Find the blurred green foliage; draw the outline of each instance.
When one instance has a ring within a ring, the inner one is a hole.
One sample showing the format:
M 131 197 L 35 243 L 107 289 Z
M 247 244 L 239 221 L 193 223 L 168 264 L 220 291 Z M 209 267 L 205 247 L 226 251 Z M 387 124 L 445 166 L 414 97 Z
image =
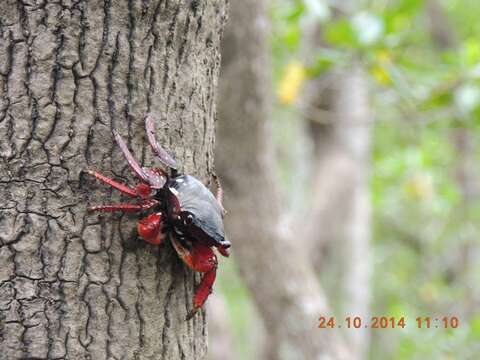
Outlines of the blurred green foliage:
M 369 80 L 374 138 L 371 171 L 371 192 L 374 211 L 373 217 L 374 237 L 372 244 L 374 259 L 372 315 L 404 317 L 410 321 L 405 329 L 372 331 L 370 359 L 477 359 L 480 355 L 480 243 L 479 238 L 480 208 L 477 191 L 480 187 L 479 155 L 480 120 L 480 2 L 467 0 L 437 0 L 445 18 L 440 25 L 453 41 L 447 46 L 441 46 L 432 36 L 430 14 L 424 0 L 381 0 L 357 1 L 353 10 L 330 7 L 322 0 L 277 0 L 272 5 L 272 59 L 274 66 L 274 86 L 279 90 L 292 64 L 303 64 L 307 78 L 322 76 L 333 68 L 347 68 L 353 59 L 362 63 Z M 248 318 L 254 315 L 246 289 L 230 287 L 238 280 L 230 278 L 221 282 L 233 311 L 232 324 L 244 345 L 248 344 Z M 414 319 L 418 316 L 459 316 L 459 329 L 417 329 Z M 278 127 L 291 134 L 291 126 L 285 124 L 285 119 L 299 118 L 294 99 L 288 105 L 278 103 L 275 111 Z M 310 60 L 305 62 L 305 40 L 302 29 L 316 21 L 321 27 L 321 40 L 316 48 L 307 44 Z M 470 143 L 463 151 L 458 145 L 459 136 Z M 301 96 L 301 89 L 289 89 L 295 96 Z M 466 172 L 470 183 L 461 183 Z M 288 170 L 280 172 L 287 178 Z M 466 191 L 470 185 L 475 191 Z

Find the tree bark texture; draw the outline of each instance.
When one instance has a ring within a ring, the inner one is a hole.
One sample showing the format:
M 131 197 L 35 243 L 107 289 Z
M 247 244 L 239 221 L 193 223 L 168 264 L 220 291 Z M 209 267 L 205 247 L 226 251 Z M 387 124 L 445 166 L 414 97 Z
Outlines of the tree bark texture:
M 226 190 L 226 207 L 230 213 L 226 219 L 234 254 L 242 276 L 250 290 L 267 329 L 267 359 L 318 359 L 326 357 L 334 359 L 349 358 L 334 330 L 322 331 L 318 329 L 318 316 L 330 314 L 324 294 L 318 283 L 307 256 L 302 250 L 303 242 L 296 238 L 298 229 L 293 231 L 285 221 L 274 167 L 275 161 L 272 149 L 270 122 L 271 84 L 269 76 L 271 65 L 269 61 L 268 24 L 266 13 L 267 1 L 247 0 L 232 2 L 229 22 L 222 45 L 222 73 L 220 82 L 218 147 L 217 152 L 218 168 Z
M 225 19 L 226 1 L 139 1 L 2 1 L 0 5 L 0 359 L 201 359 L 206 357 L 206 320 L 203 312 L 187 323 L 185 317 L 192 304 L 193 290 L 200 277 L 186 269 L 168 243 L 158 247 L 145 244 L 136 238 L 136 216 L 86 214 L 87 205 L 121 201 L 119 194 L 85 177 L 82 172 L 89 167 L 121 180 L 133 182 L 133 176 L 112 139 L 112 129 L 119 131 L 139 159 L 147 166 L 154 162 L 146 143 L 142 116 L 149 111 L 157 118 L 157 139 L 182 165 L 180 169 L 204 179 L 213 170 L 214 125 L 216 88 L 220 62 L 219 43 Z

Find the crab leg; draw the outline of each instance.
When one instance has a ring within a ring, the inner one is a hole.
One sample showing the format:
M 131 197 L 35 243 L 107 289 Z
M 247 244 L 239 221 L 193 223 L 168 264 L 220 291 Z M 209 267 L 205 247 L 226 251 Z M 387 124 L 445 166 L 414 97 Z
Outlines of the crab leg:
M 172 169 L 177 169 L 177 165 L 175 160 L 166 151 L 166 150 L 161 147 L 157 142 L 154 135 L 155 131 L 154 120 L 148 113 L 145 117 L 145 124 L 147 135 L 148 140 L 152 149 L 154 153 L 161 162 L 168 167 Z
M 133 156 L 126 144 L 121 137 L 116 131 L 113 131 L 114 137 L 124 156 L 131 168 L 138 177 L 144 181 L 148 183 L 155 188 L 161 188 L 166 181 L 166 174 L 156 169 L 143 168 Z
M 152 199 L 143 202 L 139 204 L 112 204 L 95 206 L 88 208 L 89 211 L 112 212 L 118 211 L 125 212 L 138 212 L 143 210 L 147 210 L 158 204 L 158 201 Z
M 143 209 L 142 205 L 132 204 L 113 204 L 109 205 L 105 205 L 95 206 L 88 208 L 89 211 L 112 212 L 118 211 L 125 212 L 138 212 L 142 210 L 144 210 Z
M 217 175 L 215 174 L 212 175 L 216 185 L 216 192 L 215 197 L 220 206 L 222 210 L 222 216 L 225 216 L 227 213 L 223 205 L 223 189 L 221 185 L 220 181 Z
M 205 245 L 196 242 L 192 245 L 192 249 L 190 250 L 181 245 L 180 242 L 171 235 L 171 241 L 176 251 L 180 257 L 188 267 L 195 271 L 205 273 L 197 289 L 196 289 L 193 301 L 193 310 L 186 316 L 188 321 L 203 305 L 212 291 L 213 284 L 216 277 L 217 260 L 216 256 L 211 248 Z
M 157 189 L 159 189 L 163 187 L 163 186 L 166 182 L 168 177 L 166 173 L 162 170 L 157 168 L 142 168 L 144 172 L 148 178 L 148 180 L 152 188 Z
M 136 175 L 141 179 L 147 182 L 148 182 L 148 177 L 145 173 L 142 168 L 136 160 L 119 134 L 115 130 L 113 131 L 114 137 L 124 156 L 130 166 Z
M 119 183 L 114 180 L 107 177 L 100 173 L 90 170 L 88 170 L 87 173 L 93 176 L 100 181 L 120 191 L 121 192 L 130 196 L 135 197 L 138 195 L 136 190 L 129 187 L 123 184 Z

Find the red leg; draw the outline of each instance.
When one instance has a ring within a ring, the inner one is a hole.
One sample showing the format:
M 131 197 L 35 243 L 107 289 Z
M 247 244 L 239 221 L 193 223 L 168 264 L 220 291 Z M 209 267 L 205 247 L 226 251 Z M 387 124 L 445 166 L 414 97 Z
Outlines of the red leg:
M 94 171 L 88 170 L 87 173 L 93 176 L 100 181 L 108 185 L 109 185 L 125 194 L 129 195 L 130 196 L 135 197 L 138 195 L 136 190 L 117 182 L 116 181 L 105 176 L 99 173 Z
M 95 206 L 88 208 L 89 211 L 113 212 L 117 211 L 126 212 L 138 212 L 143 210 L 147 210 L 158 204 L 158 201 L 150 199 L 138 204 L 114 204 Z
M 168 177 L 166 173 L 163 171 L 157 168 L 143 168 L 143 170 L 148 178 L 148 180 L 152 188 L 159 189 L 163 187 L 166 182 Z
M 151 244 L 156 245 L 160 245 L 166 236 L 164 232 L 162 232 L 162 221 L 161 212 L 156 214 L 152 214 L 140 220 L 137 227 L 139 235 L 143 240 Z
M 141 167 L 140 165 L 134 157 L 121 137 L 116 131 L 113 131 L 114 137 L 123 154 L 131 168 L 138 177 L 144 181 L 148 183 L 155 188 L 161 188 L 165 184 L 166 180 L 166 176 L 165 176 L 154 169 L 146 168 Z
M 151 186 L 145 183 L 140 183 L 135 187 L 135 191 L 138 195 L 139 196 L 143 198 L 146 198 L 150 195 L 151 191 Z
M 217 187 L 215 196 L 222 210 L 222 216 L 226 216 L 227 212 L 223 206 L 223 189 L 221 185 L 220 181 L 217 175 L 213 173 L 213 177 Z M 218 246 L 217 249 L 221 255 L 225 257 L 229 257 L 230 253 L 228 247 L 222 246 Z
M 112 204 L 110 205 L 106 205 L 94 206 L 87 209 L 90 211 L 111 212 L 119 211 L 124 212 L 137 212 L 143 210 L 143 209 L 142 205 L 134 204 Z
M 113 131 L 114 137 L 117 143 L 125 157 L 128 163 L 136 175 L 141 179 L 145 181 L 148 181 L 148 177 L 145 173 L 142 168 L 132 155 L 127 146 L 119 134 L 115 131 Z
M 145 117 L 145 124 L 147 135 L 148 140 L 152 149 L 154 153 L 161 162 L 168 167 L 172 169 L 177 169 L 177 165 L 175 160 L 158 144 L 155 138 L 154 131 L 155 133 L 154 120 L 148 113 Z
M 220 181 L 217 175 L 215 174 L 213 174 L 213 178 L 215 182 L 216 186 L 216 192 L 215 196 L 222 210 L 222 216 L 226 215 L 228 213 L 227 212 L 223 206 L 223 189 L 221 185 Z
M 188 267 L 195 271 L 205 273 L 200 284 L 196 290 L 193 301 L 193 310 L 186 316 L 188 321 L 203 305 L 212 291 L 213 284 L 216 277 L 217 260 L 216 256 L 211 248 L 199 243 L 194 243 L 191 250 L 184 247 L 172 235 L 171 240 L 174 247 L 180 257 Z

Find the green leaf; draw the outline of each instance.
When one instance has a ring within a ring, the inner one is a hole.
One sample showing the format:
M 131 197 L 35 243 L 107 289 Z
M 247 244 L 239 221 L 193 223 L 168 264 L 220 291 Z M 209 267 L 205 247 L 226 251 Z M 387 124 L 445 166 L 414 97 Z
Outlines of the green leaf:
M 357 39 L 351 25 L 350 21 L 343 19 L 345 20 L 338 20 L 328 24 L 325 27 L 324 33 L 324 37 L 327 42 L 333 46 L 345 47 L 349 48 L 353 48 L 358 46 Z
M 468 65 L 472 65 L 479 64 L 480 62 L 480 42 L 478 39 L 474 38 L 468 38 L 463 44 L 461 51 L 461 58 L 464 64 Z
M 300 42 L 300 38 L 301 34 L 300 29 L 297 25 L 292 25 L 288 26 L 283 35 L 283 39 L 284 43 L 288 49 L 292 51 L 297 49 L 298 46 Z
M 335 65 L 339 66 L 338 65 L 346 61 L 347 55 L 343 52 L 330 49 L 322 49 L 318 54 L 313 65 L 307 68 L 307 76 L 311 78 L 317 77 L 324 73 L 330 69 Z

